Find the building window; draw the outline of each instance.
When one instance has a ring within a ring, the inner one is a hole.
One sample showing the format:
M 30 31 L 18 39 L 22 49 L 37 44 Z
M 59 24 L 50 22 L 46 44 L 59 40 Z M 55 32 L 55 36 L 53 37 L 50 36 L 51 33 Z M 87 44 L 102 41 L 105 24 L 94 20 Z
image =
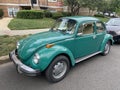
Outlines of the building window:
M 48 2 L 57 2 L 57 0 L 48 0 Z
M 37 4 L 37 0 L 31 0 L 32 5 L 33 4 Z

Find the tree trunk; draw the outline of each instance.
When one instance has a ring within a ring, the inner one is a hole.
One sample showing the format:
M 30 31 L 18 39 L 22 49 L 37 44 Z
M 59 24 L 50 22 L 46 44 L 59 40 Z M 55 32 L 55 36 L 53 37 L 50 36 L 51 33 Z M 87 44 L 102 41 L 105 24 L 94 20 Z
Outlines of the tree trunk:
M 89 16 L 91 12 L 90 11 L 91 11 L 89 7 L 89 14 Z

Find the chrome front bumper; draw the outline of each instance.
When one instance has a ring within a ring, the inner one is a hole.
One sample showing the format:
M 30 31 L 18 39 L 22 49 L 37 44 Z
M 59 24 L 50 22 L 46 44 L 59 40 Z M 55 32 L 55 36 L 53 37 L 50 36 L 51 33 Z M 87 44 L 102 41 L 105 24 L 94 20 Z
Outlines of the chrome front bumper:
M 15 50 L 9 53 L 10 60 L 11 59 L 13 61 L 16 66 L 18 72 L 21 73 L 22 73 L 28 76 L 36 76 L 40 74 L 40 71 L 38 70 L 36 70 L 22 63 L 17 57 L 15 53 Z

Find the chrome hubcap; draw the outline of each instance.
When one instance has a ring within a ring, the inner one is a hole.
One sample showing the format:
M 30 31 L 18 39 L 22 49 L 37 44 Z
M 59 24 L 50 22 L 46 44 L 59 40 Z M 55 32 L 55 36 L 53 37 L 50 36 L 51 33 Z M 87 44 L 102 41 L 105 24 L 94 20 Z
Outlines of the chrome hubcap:
M 61 61 L 63 62 L 58 62 L 58 63 L 54 65 L 53 70 L 53 77 L 57 79 L 61 78 L 66 72 L 67 70 L 67 65 L 65 61 Z
M 105 49 L 105 53 L 108 53 L 110 48 L 108 43 L 107 45 L 106 43 Z

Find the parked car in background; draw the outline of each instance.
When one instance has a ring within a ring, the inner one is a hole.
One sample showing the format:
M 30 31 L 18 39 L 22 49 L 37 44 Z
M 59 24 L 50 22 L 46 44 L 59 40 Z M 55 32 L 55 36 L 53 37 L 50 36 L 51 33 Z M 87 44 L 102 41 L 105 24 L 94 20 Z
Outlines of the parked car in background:
M 109 13 L 104 13 L 105 16 L 109 16 Z
M 25 74 L 29 76 L 34 76 L 38 75 L 42 72 L 44 72 L 48 81 L 53 82 L 57 82 L 62 80 L 66 75 L 70 69 L 70 67 L 74 66 L 77 63 L 84 60 L 97 54 L 107 55 L 108 54 L 110 50 L 110 46 L 113 44 L 113 40 L 111 35 L 106 33 L 106 29 L 104 23 L 100 21 L 100 20 L 93 17 L 86 17 L 75 16 L 71 17 L 64 17 L 57 20 L 55 24 L 49 31 L 41 33 L 35 34 L 18 42 L 15 50 L 14 50 L 9 54 L 10 58 L 15 64 L 18 72 L 21 73 Z
M 117 17 L 117 16 L 116 12 L 105 12 L 104 15 L 108 17 Z
M 107 32 L 113 36 L 114 41 L 120 43 L 120 18 L 113 18 L 109 20 L 106 24 Z

